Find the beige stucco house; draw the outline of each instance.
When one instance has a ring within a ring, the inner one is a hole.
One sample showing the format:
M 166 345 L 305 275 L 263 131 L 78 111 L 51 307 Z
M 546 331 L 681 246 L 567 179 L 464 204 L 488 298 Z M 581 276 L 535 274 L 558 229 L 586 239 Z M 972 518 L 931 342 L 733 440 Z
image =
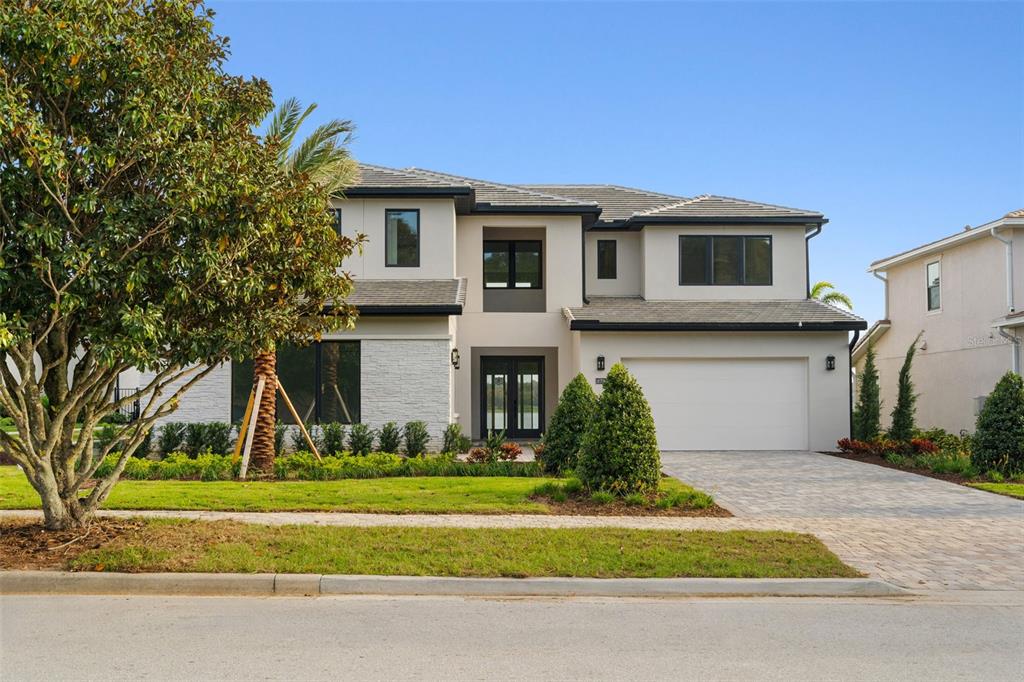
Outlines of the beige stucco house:
M 1024 208 L 977 227 L 968 227 L 954 235 L 872 263 L 867 270 L 885 282 L 886 313 L 855 346 L 852 357 L 858 372 L 862 370 L 868 343 L 876 348 L 883 404 L 883 427 L 895 402 L 897 377 L 907 349 L 919 332 L 922 336 L 911 372 L 917 394 L 917 423 L 923 427 L 941 427 L 952 432 L 973 431 L 978 409 L 999 378 L 1009 370 L 1020 372 L 1020 345 L 1024 315 L 1015 309 L 1024 303 Z
M 342 265 L 355 279 L 354 302 L 361 314 L 354 330 L 330 334 L 312 347 L 279 351 L 278 373 L 301 414 L 311 420 L 361 422 L 377 427 L 387 421 L 425 420 L 435 440 L 452 421 L 477 439 L 493 428 L 518 439 L 538 438 L 544 431 L 561 390 L 580 371 L 599 389 L 612 363 L 623 362 L 637 376 L 652 406 L 660 445 L 665 449 L 828 449 L 849 431 L 849 331 L 868 327 L 861 318 L 808 298 L 807 242 L 828 222 L 820 213 L 716 196 L 683 197 L 608 185 L 507 185 L 412 168 L 400 170 L 362 164 L 360 180 L 335 207 L 336 226 L 343 235 L 367 234 L 365 251 Z M 238 420 L 250 390 L 251 368 L 246 362 L 222 367 L 193 391 L 174 418 L 188 420 Z

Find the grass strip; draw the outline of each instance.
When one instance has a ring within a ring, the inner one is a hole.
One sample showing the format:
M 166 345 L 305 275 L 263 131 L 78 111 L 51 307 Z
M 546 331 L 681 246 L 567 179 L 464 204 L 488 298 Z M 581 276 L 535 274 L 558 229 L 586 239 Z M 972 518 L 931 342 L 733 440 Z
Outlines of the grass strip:
M 969 483 L 968 486 L 991 492 L 1009 496 L 1020 499 L 1024 499 L 1024 483 Z
M 499 529 L 289 526 L 274 527 L 225 521 L 219 522 L 149 520 L 126 534 L 68 560 L 69 569 L 129 572 L 258 572 L 485 577 L 694 577 L 801 578 L 856 577 L 862 574 L 845 565 L 814 536 L 777 531 L 673 531 L 608 528 L 568 529 Z

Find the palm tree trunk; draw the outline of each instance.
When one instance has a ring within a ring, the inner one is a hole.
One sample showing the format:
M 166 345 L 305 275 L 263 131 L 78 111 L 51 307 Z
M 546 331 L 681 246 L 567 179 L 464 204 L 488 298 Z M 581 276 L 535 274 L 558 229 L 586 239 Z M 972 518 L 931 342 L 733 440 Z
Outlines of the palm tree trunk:
M 258 407 L 250 459 L 251 467 L 256 470 L 270 474 L 273 470 L 275 455 L 276 397 L 277 388 L 276 365 L 276 354 L 272 352 L 257 354 L 254 359 L 254 386 L 262 375 L 266 380 L 261 400 Z

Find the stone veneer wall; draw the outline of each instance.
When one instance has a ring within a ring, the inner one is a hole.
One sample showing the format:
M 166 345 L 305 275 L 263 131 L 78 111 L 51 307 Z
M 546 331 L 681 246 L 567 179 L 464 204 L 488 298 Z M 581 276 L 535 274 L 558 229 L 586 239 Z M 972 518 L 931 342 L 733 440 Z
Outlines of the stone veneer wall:
M 157 421 L 158 425 L 165 422 L 230 422 L 231 372 L 230 364 L 224 363 L 215 368 L 206 376 L 194 385 L 181 397 L 178 409 Z M 153 377 L 152 373 L 139 372 L 139 386 L 146 386 Z M 164 397 L 171 395 L 181 382 L 177 382 L 165 389 Z

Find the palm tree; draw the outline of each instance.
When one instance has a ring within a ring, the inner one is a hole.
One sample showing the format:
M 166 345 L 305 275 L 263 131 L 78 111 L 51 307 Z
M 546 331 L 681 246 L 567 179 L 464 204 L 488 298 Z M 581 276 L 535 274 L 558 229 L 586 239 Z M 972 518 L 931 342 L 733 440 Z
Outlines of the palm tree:
M 297 99 L 289 98 L 278 107 L 267 128 L 266 137 L 269 144 L 277 145 L 279 163 L 287 172 L 304 174 L 323 188 L 331 198 L 340 197 L 344 189 L 356 180 L 357 166 L 348 149 L 354 127 L 350 121 L 335 119 L 321 125 L 293 150 L 292 144 L 300 127 L 316 108 L 315 102 L 303 110 Z M 262 375 L 266 381 L 257 414 L 251 453 L 251 464 L 254 469 L 266 472 L 272 471 L 275 456 L 274 435 L 276 420 L 276 398 L 278 384 L 276 374 L 276 348 L 270 348 L 254 356 L 254 386 Z
M 811 299 L 820 301 L 828 304 L 842 306 L 851 311 L 853 307 L 851 299 L 845 294 L 836 290 L 834 285 L 827 281 L 819 281 L 813 285 L 809 295 Z

